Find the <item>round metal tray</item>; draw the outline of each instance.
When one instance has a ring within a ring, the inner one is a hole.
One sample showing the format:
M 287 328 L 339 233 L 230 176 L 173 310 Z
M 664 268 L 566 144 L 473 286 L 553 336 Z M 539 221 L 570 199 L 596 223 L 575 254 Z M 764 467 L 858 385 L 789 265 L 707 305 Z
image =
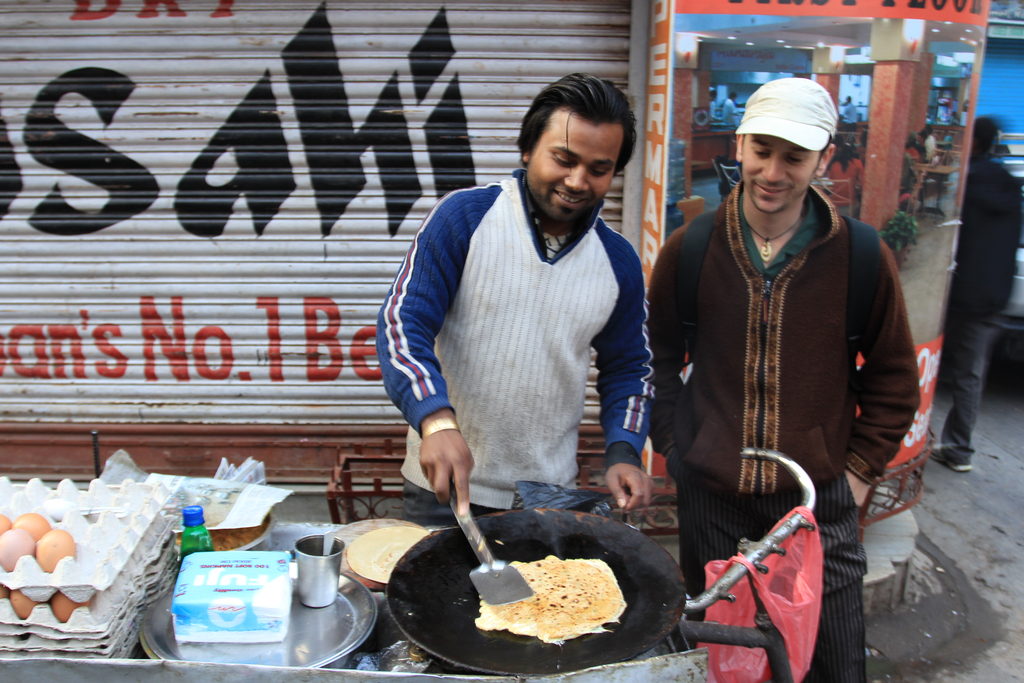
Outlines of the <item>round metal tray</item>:
M 356 650 L 373 631 L 377 617 L 377 606 L 370 591 L 360 583 L 344 575 L 339 580 L 339 592 L 333 605 L 322 608 L 306 608 L 293 592 L 289 628 L 284 640 L 279 642 L 242 644 L 232 643 L 179 643 L 175 640 L 170 610 L 172 589 L 151 605 L 142 626 L 139 639 L 149 658 L 203 662 L 253 664 L 318 668 L 347 657 Z

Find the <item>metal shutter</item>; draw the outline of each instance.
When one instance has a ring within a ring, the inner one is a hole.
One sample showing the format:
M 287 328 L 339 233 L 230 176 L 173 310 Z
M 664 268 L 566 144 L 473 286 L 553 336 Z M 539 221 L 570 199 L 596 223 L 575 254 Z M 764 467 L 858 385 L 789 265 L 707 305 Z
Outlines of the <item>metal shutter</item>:
M 978 100 L 975 113 L 980 116 L 994 116 L 999 119 L 1004 131 L 1008 133 L 1024 133 L 1024 92 L 1021 88 L 1022 69 L 1024 69 L 1024 40 L 990 38 L 987 43 L 982 68 Z
M 3 2 L 0 97 L 0 295 L 0 422 L 275 424 L 394 423 L 400 421 L 377 377 L 372 334 L 377 309 L 420 220 L 441 194 L 457 186 L 494 181 L 519 165 L 515 139 L 524 108 L 542 86 L 571 71 L 590 71 L 625 85 L 628 68 L 630 7 L 626 0 L 584 2 L 270 2 Z M 606 204 L 605 217 L 615 226 L 621 217 L 621 181 Z

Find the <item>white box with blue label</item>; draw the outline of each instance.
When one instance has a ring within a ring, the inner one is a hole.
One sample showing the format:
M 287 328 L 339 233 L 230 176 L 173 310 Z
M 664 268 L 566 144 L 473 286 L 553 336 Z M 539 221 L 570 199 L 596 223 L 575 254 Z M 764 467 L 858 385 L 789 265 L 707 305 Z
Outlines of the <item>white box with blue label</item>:
M 286 552 L 252 551 L 194 552 L 183 559 L 173 594 L 171 611 L 175 637 L 180 642 L 210 642 L 253 643 L 282 641 L 287 633 L 292 599 L 292 588 L 289 570 L 290 555 Z

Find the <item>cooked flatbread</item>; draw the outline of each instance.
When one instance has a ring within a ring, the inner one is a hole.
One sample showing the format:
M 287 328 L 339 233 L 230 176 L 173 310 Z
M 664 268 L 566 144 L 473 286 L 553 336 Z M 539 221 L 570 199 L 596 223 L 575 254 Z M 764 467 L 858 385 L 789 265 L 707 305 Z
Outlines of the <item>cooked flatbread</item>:
M 358 537 L 346 548 L 345 557 L 350 569 L 362 577 L 381 583 L 387 583 L 394 567 L 405 552 L 430 532 L 420 526 L 389 526 L 364 533 Z
M 605 561 L 594 559 L 575 559 L 563 560 L 550 555 L 543 559 L 530 563 L 512 562 L 533 590 L 535 594 L 529 599 L 505 605 L 491 605 L 482 601 L 480 615 L 474 623 L 480 630 L 506 630 L 516 634 L 536 637 L 547 643 L 559 643 L 585 634 L 604 632 L 603 624 L 618 621 L 627 606 L 614 574 Z

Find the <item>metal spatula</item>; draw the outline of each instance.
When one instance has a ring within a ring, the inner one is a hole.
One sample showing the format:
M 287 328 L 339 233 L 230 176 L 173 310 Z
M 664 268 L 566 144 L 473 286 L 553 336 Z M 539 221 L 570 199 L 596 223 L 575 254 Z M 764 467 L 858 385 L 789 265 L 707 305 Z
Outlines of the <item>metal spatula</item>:
M 461 529 L 464 533 L 481 564 L 470 572 L 470 579 L 479 593 L 483 601 L 493 605 L 501 605 L 525 600 L 533 595 L 533 591 L 516 568 L 494 557 L 484 537 L 474 519 L 468 511 L 464 514 L 459 513 L 454 486 L 450 490 L 450 504 Z

